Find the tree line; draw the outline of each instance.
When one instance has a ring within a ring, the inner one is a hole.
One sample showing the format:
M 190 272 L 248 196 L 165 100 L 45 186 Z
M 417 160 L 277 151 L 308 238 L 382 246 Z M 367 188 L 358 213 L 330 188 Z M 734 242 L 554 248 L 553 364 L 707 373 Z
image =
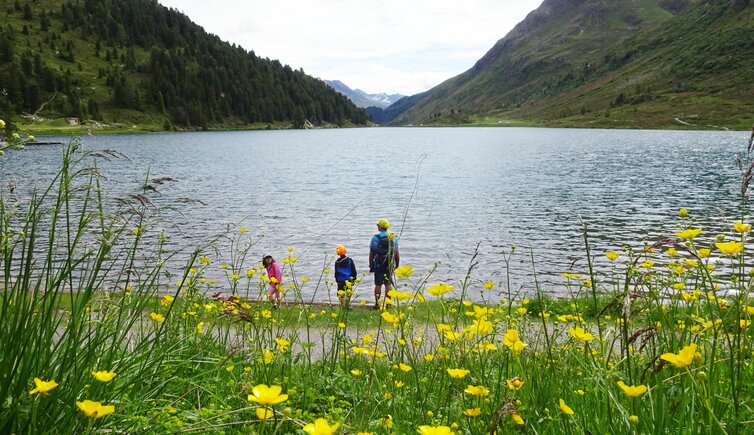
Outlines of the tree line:
M 175 125 L 203 128 L 223 122 L 256 123 L 287 121 L 299 127 L 307 120 L 315 124 L 365 124 L 369 116 L 323 82 L 277 61 L 259 57 L 253 52 L 209 34 L 180 12 L 162 6 L 154 0 L 91 0 L 59 1 L 59 7 L 48 9 L 36 2 L 15 0 L 3 13 L 12 19 L 0 26 L 0 99 L 0 111 L 7 113 L 33 112 L 55 95 L 45 110 L 55 115 L 98 118 L 105 109 L 122 109 L 161 114 Z

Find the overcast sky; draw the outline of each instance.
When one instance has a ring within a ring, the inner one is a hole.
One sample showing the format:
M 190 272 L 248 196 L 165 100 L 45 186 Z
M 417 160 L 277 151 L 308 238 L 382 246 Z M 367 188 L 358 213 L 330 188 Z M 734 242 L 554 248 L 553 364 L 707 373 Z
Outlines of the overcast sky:
M 303 1 L 299 0 L 158 0 L 164 5 L 182 11 L 195 22 L 224 40 L 254 51 L 259 56 L 279 60 L 295 69 L 303 68 L 306 73 L 322 79 L 339 80 L 354 89 L 361 89 L 369 93 L 398 93 L 409 95 L 424 91 L 466 70 L 531 11 L 539 6 L 543 0 L 377 0 L 370 1 L 334 0 Z

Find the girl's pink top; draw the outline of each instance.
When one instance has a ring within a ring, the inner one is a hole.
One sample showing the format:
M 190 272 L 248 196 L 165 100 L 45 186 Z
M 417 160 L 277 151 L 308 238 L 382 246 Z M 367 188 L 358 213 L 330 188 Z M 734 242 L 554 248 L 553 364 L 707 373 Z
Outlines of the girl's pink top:
M 281 269 L 277 262 L 272 262 L 271 264 L 266 266 L 267 274 L 268 274 L 268 278 L 276 278 L 278 284 L 282 283 L 282 274 Z

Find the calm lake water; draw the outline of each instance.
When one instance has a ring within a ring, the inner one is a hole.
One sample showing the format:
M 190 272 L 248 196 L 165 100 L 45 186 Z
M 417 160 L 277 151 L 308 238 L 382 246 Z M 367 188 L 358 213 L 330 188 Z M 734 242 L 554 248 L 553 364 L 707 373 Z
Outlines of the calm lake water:
M 160 213 L 176 226 L 161 224 L 172 235 L 171 248 L 192 247 L 229 227 L 246 227 L 256 243 L 251 252 L 255 263 L 264 251 L 279 258 L 287 254 L 286 247 L 295 247 L 297 273 L 311 278 L 304 293 L 309 297 L 323 264 L 331 264 L 336 243 L 346 245 L 360 272 L 367 270 L 368 242 L 375 230 L 374 221 L 384 216 L 393 223 L 392 231 L 400 234 L 401 263 L 413 265 L 415 272 L 423 272 L 441 262 L 431 281 L 459 282 L 464 276 L 477 243 L 479 254 L 472 296 L 478 296 L 482 281 L 504 282 L 506 269 L 500 250 L 518 246 L 510 267 L 514 286 L 522 286 L 524 294 L 533 292 L 531 252 L 535 259 L 538 279 L 546 291 L 562 292 L 563 272 L 585 272 L 586 262 L 580 218 L 587 222 L 598 268 L 609 267 L 602 253 L 661 239 L 676 231 L 678 209 L 685 206 L 703 225 L 709 240 L 735 218 L 739 205 L 740 174 L 734 159 L 747 146 L 747 132 L 642 131 L 518 128 L 374 128 L 368 129 L 151 134 L 83 137 L 86 150 L 114 149 L 133 158 L 97 161 L 107 180 L 103 186 L 117 197 L 138 191 L 145 177 L 172 177 L 178 181 L 157 186 L 162 195 L 150 194 L 156 205 L 175 207 Z M 3 190 L 10 179 L 16 180 L 18 196 L 26 195 L 34 187 L 42 187 L 61 165 L 61 146 L 40 146 L 6 154 L 0 163 Z M 359 290 L 370 299 L 372 276 Z M 225 259 L 213 255 L 215 276 L 223 276 L 217 266 Z M 327 291 L 320 289 L 316 298 L 327 300 Z

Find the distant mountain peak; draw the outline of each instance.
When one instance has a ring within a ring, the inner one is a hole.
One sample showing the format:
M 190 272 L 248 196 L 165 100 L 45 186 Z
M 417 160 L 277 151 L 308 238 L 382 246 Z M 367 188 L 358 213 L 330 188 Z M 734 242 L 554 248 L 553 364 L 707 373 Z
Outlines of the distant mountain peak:
M 404 97 L 404 95 L 398 94 L 391 94 L 383 93 L 371 94 L 359 89 L 352 89 L 339 80 L 325 80 L 325 83 L 336 91 L 350 99 L 356 106 L 361 108 L 374 107 L 385 108 Z

